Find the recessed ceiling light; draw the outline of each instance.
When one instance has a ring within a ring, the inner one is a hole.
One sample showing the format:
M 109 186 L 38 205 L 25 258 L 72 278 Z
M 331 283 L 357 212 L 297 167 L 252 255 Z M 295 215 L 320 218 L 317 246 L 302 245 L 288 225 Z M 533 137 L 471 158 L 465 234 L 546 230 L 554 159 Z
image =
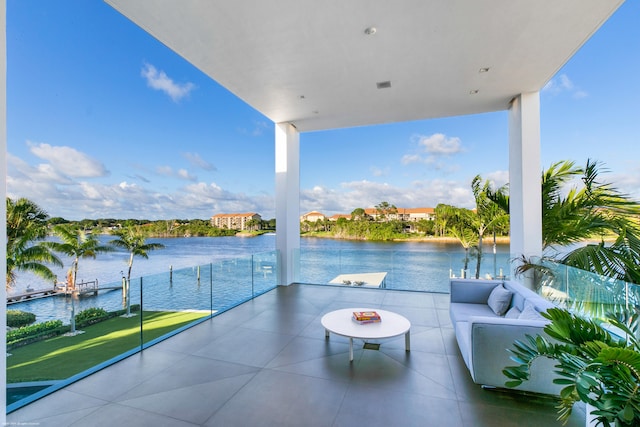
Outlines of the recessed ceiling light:
M 476 94 L 480 91 L 477 89 L 473 90 L 472 89 L 469 93 L 472 95 Z
M 372 26 L 365 29 L 364 32 L 367 35 L 372 35 L 376 33 L 377 31 L 376 27 L 375 27 Z
M 384 81 L 380 82 L 377 82 L 376 85 L 378 89 L 390 88 L 391 86 L 391 82 L 389 81 Z
M 485 73 L 489 71 L 491 69 L 488 67 L 484 67 L 479 69 L 479 73 Z

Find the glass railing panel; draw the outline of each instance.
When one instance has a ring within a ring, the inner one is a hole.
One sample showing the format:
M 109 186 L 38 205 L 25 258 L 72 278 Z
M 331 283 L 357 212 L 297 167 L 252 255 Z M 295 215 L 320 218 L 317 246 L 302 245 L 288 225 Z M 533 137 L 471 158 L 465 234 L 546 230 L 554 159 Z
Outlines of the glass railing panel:
M 253 287 L 253 295 L 254 297 L 275 288 L 277 286 L 278 274 L 278 262 L 277 251 L 271 251 L 252 255 Z
M 348 250 L 300 249 L 298 257 L 299 261 L 299 275 L 301 283 L 326 284 L 341 284 L 341 278 L 346 275 L 382 272 L 386 273 L 384 287 L 391 289 L 437 292 L 448 292 L 450 277 L 475 278 L 475 271 L 477 267 L 477 258 L 471 255 L 467 255 L 465 268 L 465 252 L 454 253 L 438 251 Z M 479 279 L 506 279 L 510 270 L 509 254 L 505 253 L 494 254 L 485 252 L 481 259 Z
M 33 327 L 39 329 L 40 333 L 28 334 L 28 338 L 21 339 L 15 335 L 17 331 L 9 331 L 7 335 L 7 384 L 7 403 L 9 408 L 24 399 L 30 400 L 35 392 L 46 393 L 55 390 L 75 376 L 92 369 L 110 359 L 139 348 L 139 321 L 119 317 L 124 314 L 122 282 L 100 284 L 96 287 L 92 285 L 78 285 L 75 292 L 68 294 L 61 293 L 41 299 L 9 305 L 7 310 L 20 310 L 36 314 L 36 323 Z M 60 328 L 49 329 L 44 326 L 53 323 L 63 324 Z M 75 311 L 75 324 L 71 322 L 71 313 Z M 140 302 L 132 299 L 134 305 Z
M 213 265 L 213 307 L 215 311 L 225 310 L 252 298 L 253 294 L 253 286 L 252 282 L 253 276 L 252 256 L 246 256 L 232 259 L 216 261 Z
M 509 253 L 494 253 L 489 249 L 485 249 L 481 256 L 479 272 L 477 275 L 478 279 L 508 279 L 509 273 L 511 268 L 510 263 Z M 452 252 L 448 253 L 451 262 L 449 272 L 451 277 L 466 278 L 476 278 L 476 271 L 478 268 L 477 255 L 471 251 L 468 255 L 463 252 Z
M 191 324 L 209 317 L 212 313 L 211 300 L 211 264 L 174 270 L 169 274 L 165 273 L 146 276 L 136 281 L 136 286 L 132 286 L 132 292 L 141 293 L 142 309 L 140 313 L 142 325 L 142 341 L 145 346 L 160 338 L 171 334 Z
M 56 336 L 30 338 L 29 342 L 9 342 L 7 362 L 7 410 L 10 412 L 60 388 L 77 378 L 84 376 L 140 350 L 145 346 L 197 323 L 220 311 L 226 310 L 276 287 L 278 263 L 277 252 L 273 251 L 240 258 L 223 260 L 213 263 L 130 279 L 129 292 L 123 291 L 123 281 L 101 285 L 94 296 L 94 291 L 72 296 L 58 295 L 9 305 L 8 309 L 28 311 L 37 315 L 37 322 L 58 321 L 63 324 Z M 75 336 L 67 336 L 61 333 L 69 331 L 72 309 L 78 315 Z M 82 322 L 82 313 L 108 314 L 89 322 Z
M 594 318 L 603 318 L 607 312 L 616 311 L 625 308 L 640 307 L 640 287 L 637 285 L 599 275 L 580 269 L 543 260 L 536 262 L 544 268 L 536 272 L 536 280 L 540 293 L 560 307 Z

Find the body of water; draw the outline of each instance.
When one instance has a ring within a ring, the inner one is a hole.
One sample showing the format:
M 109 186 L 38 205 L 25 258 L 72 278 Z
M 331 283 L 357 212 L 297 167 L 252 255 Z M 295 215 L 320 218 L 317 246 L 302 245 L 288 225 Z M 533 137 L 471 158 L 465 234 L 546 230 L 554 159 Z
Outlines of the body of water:
M 135 258 L 132 271 L 131 290 L 131 303 L 136 304 L 143 300 L 145 308 L 184 310 L 217 310 L 234 301 L 246 299 L 275 285 L 275 235 L 263 235 L 256 237 L 205 237 L 148 239 L 149 242 L 162 243 L 166 248 L 148 252 L 149 259 Z M 459 244 L 440 242 L 369 242 L 311 238 L 301 238 L 301 250 L 296 255 L 299 265 L 298 280 L 303 283 L 326 284 L 338 275 L 377 272 L 386 272 L 385 286 L 390 289 L 448 292 L 448 281 L 450 274 L 461 276 L 465 258 L 464 249 Z M 72 308 L 77 312 L 90 307 L 101 307 L 109 311 L 123 308 L 122 291 L 114 290 L 99 295 L 76 298 L 59 296 L 13 304 L 9 308 L 30 311 L 38 316 L 37 322 L 59 318 L 67 324 Z M 77 282 L 98 280 L 101 286 L 118 286 L 126 273 L 129 254 L 119 250 L 115 252 L 101 254 L 95 259 L 80 259 Z M 481 273 L 482 277 L 500 275 L 501 271 L 508 271 L 509 245 L 497 245 L 494 257 L 493 244 L 485 245 Z M 34 289 L 50 289 L 53 285 L 31 275 L 19 272 L 18 281 L 9 294 L 24 292 L 28 287 Z M 72 260 L 63 258 L 65 266 L 54 271 L 62 281 Z M 475 272 L 476 258 L 470 258 L 467 270 Z M 110 236 L 100 236 L 101 241 L 105 243 L 114 238 Z M 143 284 L 142 292 L 140 286 L 140 276 Z

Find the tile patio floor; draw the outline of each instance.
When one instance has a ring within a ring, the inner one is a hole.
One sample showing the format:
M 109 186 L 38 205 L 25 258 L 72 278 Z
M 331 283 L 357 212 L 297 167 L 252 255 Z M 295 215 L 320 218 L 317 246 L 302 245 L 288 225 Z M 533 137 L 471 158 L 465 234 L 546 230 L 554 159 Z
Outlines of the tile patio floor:
M 562 426 L 556 419 L 554 401 L 516 394 L 484 390 L 472 382 L 459 353 L 448 315 L 449 295 L 372 289 L 304 285 L 278 288 L 54 393 L 8 415 L 7 422 L 46 426 L 237 426 L 241 427 L 262 426 L 421 426 L 473 427 L 492 426 Z M 380 350 L 362 350 L 362 341 L 354 340 L 354 363 L 348 361 L 348 339 L 333 335 L 327 341 L 319 319 L 328 311 L 356 306 L 386 309 L 403 314 L 412 322 L 410 353 L 404 351 L 404 336 L 382 341 Z M 579 406 L 566 426 L 584 426 L 584 409 Z

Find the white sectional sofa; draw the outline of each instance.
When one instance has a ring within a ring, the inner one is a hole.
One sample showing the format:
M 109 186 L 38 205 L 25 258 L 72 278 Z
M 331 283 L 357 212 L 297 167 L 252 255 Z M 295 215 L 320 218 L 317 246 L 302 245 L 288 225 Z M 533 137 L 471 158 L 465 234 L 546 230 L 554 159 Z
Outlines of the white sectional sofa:
M 474 382 L 484 386 L 505 388 L 505 383 L 509 379 L 501 372 L 505 367 L 516 365 L 507 349 L 512 348 L 515 339 L 524 339 L 526 334 L 534 336 L 543 333 L 543 327 L 549 321 L 538 314 L 554 305 L 529 289 L 514 281 L 477 280 L 467 279 L 450 279 L 450 315 L 461 354 Z M 551 382 L 556 376 L 553 371 L 555 362 L 544 357 L 535 360 L 531 368 L 531 377 L 515 390 L 558 395 L 561 387 Z

